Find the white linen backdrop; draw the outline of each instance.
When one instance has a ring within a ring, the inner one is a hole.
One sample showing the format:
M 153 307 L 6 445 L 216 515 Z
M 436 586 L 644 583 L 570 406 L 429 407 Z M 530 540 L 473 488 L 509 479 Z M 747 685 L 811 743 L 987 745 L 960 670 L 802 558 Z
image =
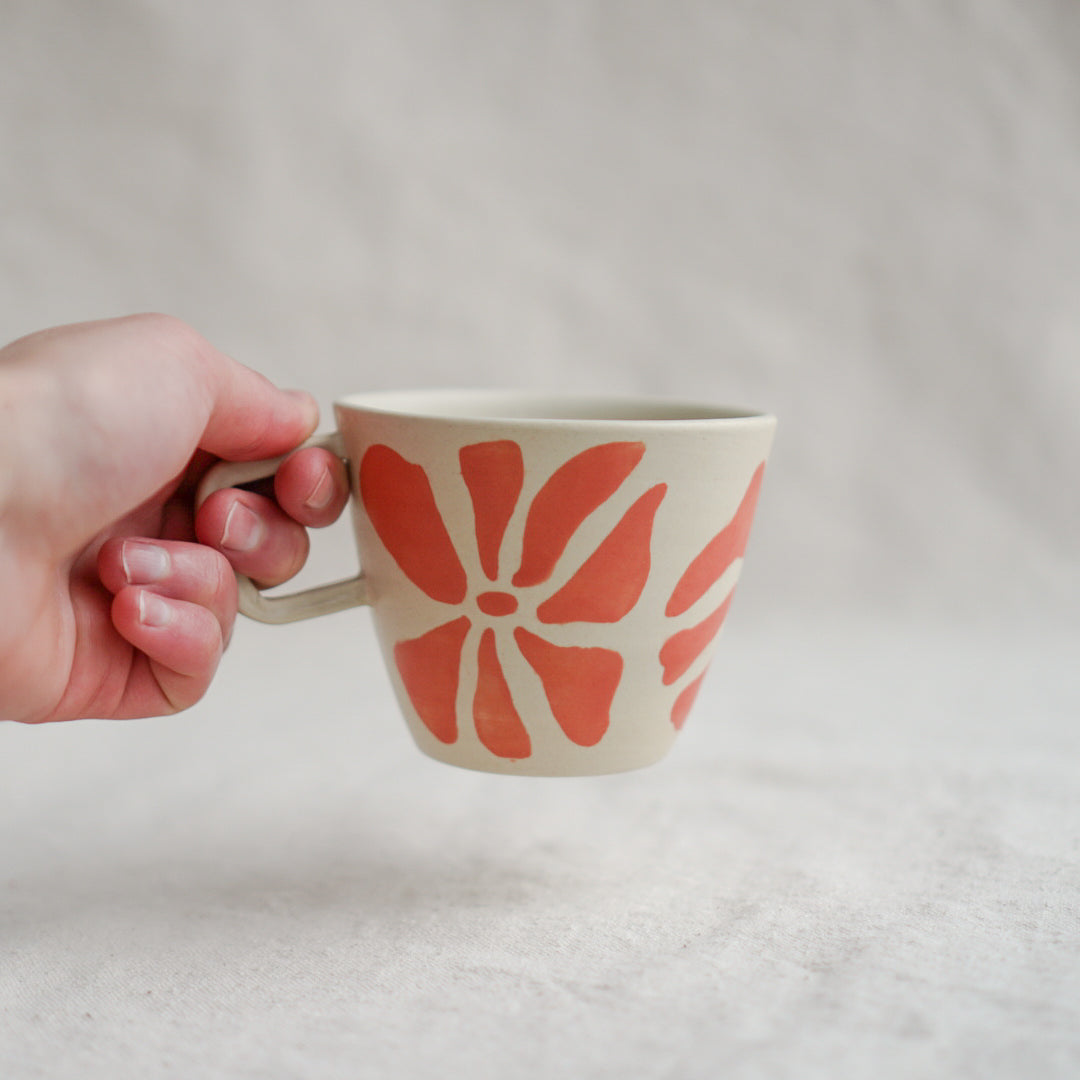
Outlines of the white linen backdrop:
M 744 574 L 710 679 L 671 758 L 646 772 L 584 781 L 514 781 L 440 767 L 418 755 L 403 731 L 363 611 L 283 629 L 243 624 L 208 699 L 185 715 L 156 721 L 0 729 L 0 1072 L 6 1077 L 702 1076 L 1071 1076 L 1080 1071 L 1080 682 L 1075 670 L 1080 602 L 1080 6 L 1053 0 L 602 3 L 598 0 L 337 4 L 190 0 L 0 0 L 0 340 L 58 323 L 152 309 L 182 316 L 223 349 L 281 383 L 313 389 L 324 408 L 348 390 L 456 385 L 657 394 L 765 407 L 781 419 Z M 307 579 L 324 579 L 352 557 L 345 528 L 320 541 Z

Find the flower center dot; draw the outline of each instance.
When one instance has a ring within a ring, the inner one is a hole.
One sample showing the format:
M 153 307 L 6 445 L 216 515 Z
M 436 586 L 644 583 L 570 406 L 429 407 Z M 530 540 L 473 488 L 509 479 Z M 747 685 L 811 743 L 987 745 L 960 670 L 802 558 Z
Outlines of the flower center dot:
M 498 591 L 488 591 L 477 596 L 477 604 L 482 613 L 492 616 L 499 616 L 513 614 L 518 608 L 518 600 L 509 593 Z

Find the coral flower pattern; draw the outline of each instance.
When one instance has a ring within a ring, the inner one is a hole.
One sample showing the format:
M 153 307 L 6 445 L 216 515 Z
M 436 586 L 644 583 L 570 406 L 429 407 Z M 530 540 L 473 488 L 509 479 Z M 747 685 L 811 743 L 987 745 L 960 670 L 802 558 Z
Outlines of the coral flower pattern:
M 667 616 L 673 618 L 691 611 L 736 560 L 744 555 L 764 473 L 764 462 L 755 471 L 732 519 L 703 549 L 692 561 L 675 586 L 665 610 Z M 694 625 L 675 633 L 666 640 L 660 652 L 664 686 L 673 685 L 685 675 L 711 644 L 722 626 L 732 599 L 732 589 L 716 609 Z M 705 675 L 703 671 L 679 693 L 672 710 L 671 720 L 676 729 L 681 729 L 699 691 Z
M 639 495 L 594 550 L 553 593 L 546 590 L 578 528 L 620 488 L 638 465 L 646 449 L 641 442 L 610 442 L 588 448 L 567 460 L 546 480 L 525 510 L 518 505 L 526 477 L 521 446 L 513 440 L 493 440 L 465 446 L 459 452 L 459 469 L 473 509 L 474 536 L 451 538 L 424 469 L 382 443 L 371 446 L 361 458 L 358 477 L 361 499 L 376 534 L 407 578 L 431 599 L 448 606 L 447 619 L 417 637 L 394 643 L 393 660 L 417 715 L 435 738 L 448 745 L 459 738 L 458 705 L 464 650 L 476 648 L 476 684 L 472 691 L 472 720 L 480 742 L 495 756 L 510 760 L 528 759 L 533 748 L 500 652 L 515 648 L 540 680 L 553 717 L 569 741 L 586 748 L 600 743 L 609 727 L 611 706 L 623 674 L 623 655 L 609 648 L 558 644 L 520 625 L 526 604 L 539 624 L 617 623 L 636 606 L 650 573 L 652 527 L 667 486 L 659 483 Z M 504 564 L 504 538 L 517 513 L 524 513 L 520 560 L 512 573 Z M 475 543 L 483 580 L 471 582 L 454 543 Z

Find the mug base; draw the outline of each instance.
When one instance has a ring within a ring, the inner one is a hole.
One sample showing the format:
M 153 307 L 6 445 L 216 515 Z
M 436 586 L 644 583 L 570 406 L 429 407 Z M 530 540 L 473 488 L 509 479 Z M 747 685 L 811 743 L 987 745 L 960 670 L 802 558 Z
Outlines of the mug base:
M 503 759 L 487 753 L 463 753 L 462 748 L 451 745 L 417 745 L 426 756 L 442 763 L 467 770 L 505 775 L 544 778 L 601 776 L 636 771 L 658 763 L 667 755 L 670 745 L 614 754 L 600 750 L 593 754 L 581 751 L 556 758 L 550 756 L 524 759 Z

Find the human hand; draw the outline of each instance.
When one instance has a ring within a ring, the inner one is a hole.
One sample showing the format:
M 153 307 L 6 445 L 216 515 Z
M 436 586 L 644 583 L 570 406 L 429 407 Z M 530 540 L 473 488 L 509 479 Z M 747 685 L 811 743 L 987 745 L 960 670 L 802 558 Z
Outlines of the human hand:
M 252 460 L 286 453 L 298 445 L 318 424 L 317 406 L 307 394 L 283 390 L 219 352 L 185 324 L 164 315 L 144 315 L 49 329 L 0 348 L 0 718 L 34 723 L 84 717 L 125 718 L 173 713 L 194 704 L 206 691 L 230 635 L 237 609 L 234 569 L 267 587 L 285 581 L 301 568 L 308 552 L 307 528 L 327 525 L 338 517 L 348 497 L 348 481 L 341 461 L 325 450 L 311 448 L 294 454 L 277 472 L 273 497 L 232 489 L 215 492 L 194 515 L 192 498 L 199 479 L 215 459 Z

